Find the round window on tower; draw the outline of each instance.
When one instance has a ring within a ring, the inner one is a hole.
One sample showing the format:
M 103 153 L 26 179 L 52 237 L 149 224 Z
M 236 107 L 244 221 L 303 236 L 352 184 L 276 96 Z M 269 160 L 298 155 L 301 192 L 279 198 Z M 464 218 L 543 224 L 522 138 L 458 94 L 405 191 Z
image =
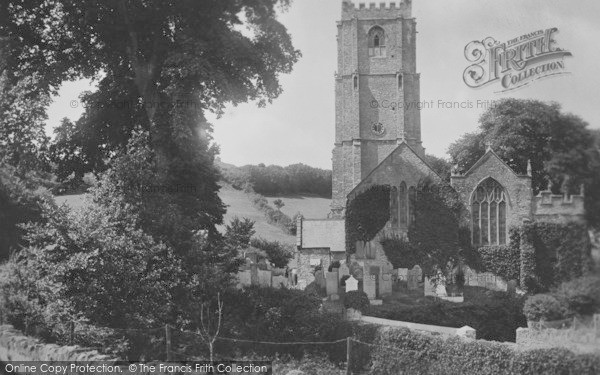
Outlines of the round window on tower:
M 385 132 L 385 127 L 379 122 L 375 122 L 377 123 L 373 123 L 372 128 L 372 132 L 377 135 L 383 135 Z

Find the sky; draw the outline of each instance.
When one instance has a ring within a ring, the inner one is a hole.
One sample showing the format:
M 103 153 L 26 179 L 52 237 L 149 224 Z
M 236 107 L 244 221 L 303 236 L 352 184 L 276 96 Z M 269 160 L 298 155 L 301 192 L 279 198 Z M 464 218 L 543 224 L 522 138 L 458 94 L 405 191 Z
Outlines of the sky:
M 413 14 L 417 22 L 417 70 L 421 75 L 421 102 L 434 103 L 421 109 L 422 139 L 428 153 L 446 158 L 449 145 L 465 133 L 475 131 L 486 104 L 504 97 L 510 97 L 558 102 L 564 110 L 580 116 L 593 128 L 600 128 L 600 75 L 597 71 L 597 63 L 600 59 L 600 22 L 600 1 L 596 0 L 503 0 L 413 0 Z M 214 138 L 221 148 L 221 158 L 224 162 L 239 165 L 264 163 L 282 165 L 301 163 L 331 170 L 331 152 L 333 148 L 335 120 L 334 95 L 334 76 L 337 66 L 336 23 L 341 17 L 341 0 L 294 0 L 290 9 L 278 17 L 292 35 L 293 42 L 303 55 L 291 74 L 280 76 L 284 93 L 266 108 L 258 108 L 255 102 L 228 107 L 221 118 L 207 114 L 214 127 Z M 554 37 L 558 46 L 572 53 L 572 57 L 565 58 L 565 69 L 569 74 L 539 80 L 517 90 L 499 93 L 500 86 L 496 84 L 474 89 L 463 83 L 463 72 L 470 64 L 464 56 L 465 46 L 472 41 L 492 37 L 501 43 L 540 29 L 559 28 Z M 83 111 L 77 99 L 82 91 L 94 89 L 94 83 L 83 80 L 64 83 L 48 112 L 47 131 L 51 132 L 64 116 L 76 120 Z

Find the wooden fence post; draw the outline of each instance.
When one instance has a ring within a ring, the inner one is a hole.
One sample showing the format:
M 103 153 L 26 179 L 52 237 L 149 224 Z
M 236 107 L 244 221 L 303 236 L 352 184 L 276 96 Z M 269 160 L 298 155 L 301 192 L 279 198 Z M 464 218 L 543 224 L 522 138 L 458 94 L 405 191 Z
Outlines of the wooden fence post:
M 171 343 L 171 328 L 168 324 L 166 326 L 165 324 L 165 329 L 166 349 L 166 359 L 168 362 L 172 361 L 172 355 L 171 357 L 172 352 Z
M 347 369 L 346 373 L 347 375 L 351 375 L 352 374 L 351 369 L 351 355 L 352 343 L 352 339 L 349 337 L 347 337 Z
M 70 321 L 69 324 L 69 345 L 73 345 L 74 343 L 75 327 L 75 323 L 74 321 Z

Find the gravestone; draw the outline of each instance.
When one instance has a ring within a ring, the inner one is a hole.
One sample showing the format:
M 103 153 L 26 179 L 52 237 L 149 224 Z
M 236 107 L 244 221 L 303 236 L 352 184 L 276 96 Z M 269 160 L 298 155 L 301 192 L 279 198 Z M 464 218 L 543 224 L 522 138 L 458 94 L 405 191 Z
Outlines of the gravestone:
M 258 266 L 257 264 L 252 264 L 250 268 L 251 274 L 251 285 L 259 285 Z
M 250 286 L 251 284 L 251 271 L 249 270 L 245 270 L 247 271 L 238 272 L 237 276 L 238 280 L 238 287 Z
M 359 290 L 358 289 L 358 280 L 356 279 L 352 276 L 350 276 L 346 281 L 346 292 Z
M 417 289 L 419 288 L 419 284 L 422 278 L 422 272 L 421 268 L 417 265 L 413 267 L 413 269 L 408 271 L 408 278 L 407 282 L 408 284 L 408 288 L 412 290 Z
M 436 291 L 436 287 L 432 280 L 428 277 L 425 277 L 424 282 L 424 295 L 427 296 L 437 296 Z
M 373 275 L 365 274 L 363 278 L 363 290 L 366 294 L 370 301 L 376 299 L 376 280 L 371 276 Z
M 366 243 L 362 241 L 357 241 L 355 245 L 356 247 L 356 251 L 355 256 L 356 254 L 356 259 L 365 259 L 366 257 L 366 252 L 365 247 Z
M 272 286 L 277 289 L 281 288 L 282 287 L 287 287 L 288 285 L 288 279 L 284 276 L 273 276 L 272 281 Z
M 344 275 L 350 275 L 350 271 L 347 265 L 345 263 L 341 265 L 338 270 L 339 281 L 341 281 Z
M 447 297 L 446 284 L 446 279 L 444 276 L 440 276 L 436 285 L 436 289 L 435 292 L 438 297 Z
M 509 295 L 514 296 L 516 293 L 517 281 L 515 280 L 510 280 L 507 284 L 507 291 Z
M 408 268 L 400 268 L 396 270 L 397 272 L 397 280 L 407 282 L 408 278 Z
M 314 276 L 315 278 L 315 283 L 321 288 L 325 288 L 326 284 L 325 281 L 324 272 L 323 270 L 319 270 L 317 271 L 316 271 Z
M 385 274 L 391 274 L 393 271 L 393 267 L 391 263 L 389 262 L 384 262 L 381 268 L 382 273 Z
M 272 285 L 272 272 L 267 270 L 267 271 L 258 269 L 258 276 L 259 284 L 257 284 L 261 287 L 271 287 Z
M 334 272 L 326 272 L 325 276 L 326 280 L 326 291 L 328 296 L 339 293 L 338 292 L 338 287 L 339 283 L 338 272 L 336 271 Z
M 379 296 L 382 297 L 388 296 L 392 294 L 392 282 L 393 276 L 389 273 L 385 273 L 387 274 L 382 274 L 380 275 L 379 288 Z

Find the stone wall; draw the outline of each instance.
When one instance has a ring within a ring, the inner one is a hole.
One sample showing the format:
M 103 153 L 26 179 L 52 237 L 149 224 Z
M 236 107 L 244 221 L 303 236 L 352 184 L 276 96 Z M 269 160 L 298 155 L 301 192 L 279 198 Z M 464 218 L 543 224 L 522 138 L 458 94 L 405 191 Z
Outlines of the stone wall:
M 17 361 L 98 361 L 110 363 L 114 363 L 118 359 L 104 355 L 95 350 L 87 349 L 76 346 L 61 346 L 53 344 L 45 344 L 34 338 L 25 336 L 19 331 L 8 325 L 2 325 L 0 328 L 0 362 Z
M 305 249 L 299 250 L 296 254 L 297 259 L 298 287 L 299 289 L 303 289 L 308 285 L 315 281 L 314 274 L 315 267 L 319 265 L 325 270 L 327 270 L 332 261 L 329 249 L 325 248 L 320 249 Z

